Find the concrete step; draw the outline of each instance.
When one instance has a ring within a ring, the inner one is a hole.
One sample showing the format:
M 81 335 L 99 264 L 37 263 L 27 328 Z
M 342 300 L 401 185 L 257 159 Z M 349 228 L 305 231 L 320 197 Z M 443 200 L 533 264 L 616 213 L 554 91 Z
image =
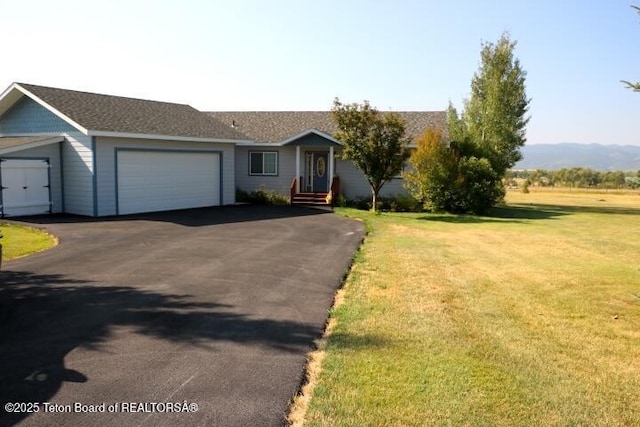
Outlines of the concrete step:
M 320 205 L 329 205 L 326 201 L 327 193 L 299 193 L 294 196 L 292 200 L 292 204 Z

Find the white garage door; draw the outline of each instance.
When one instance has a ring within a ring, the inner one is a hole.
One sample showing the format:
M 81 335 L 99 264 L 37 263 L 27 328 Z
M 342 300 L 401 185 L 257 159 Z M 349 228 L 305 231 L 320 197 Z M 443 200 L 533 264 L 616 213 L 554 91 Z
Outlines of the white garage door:
M 220 205 L 221 180 L 220 153 L 153 151 L 124 151 L 118 151 L 117 161 L 118 214 L 124 214 L 159 211 Z
M 0 178 L 2 186 L 1 212 L 3 216 L 12 216 L 33 215 L 49 213 L 51 207 L 49 185 L 49 164 L 46 160 L 2 159 L 0 163 Z

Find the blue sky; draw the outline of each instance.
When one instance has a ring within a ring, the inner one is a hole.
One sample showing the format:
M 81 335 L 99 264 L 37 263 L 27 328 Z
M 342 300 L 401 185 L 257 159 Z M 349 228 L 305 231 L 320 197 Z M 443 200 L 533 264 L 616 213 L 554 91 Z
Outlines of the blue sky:
M 16 1 L 0 0 L 2 55 L 0 62 L 0 86 L 5 87 L 15 81 L 95 92 L 191 104 L 200 110 L 327 110 L 336 96 L 346 103 L 368 100 L 381 110 L 443 110 L 451 100 L 458 108 L 469 94 L 470 81 L 478 66 L 482 41 L 496 41 L 505 30 L 518 42 L 515 53 L 527 73 L 527 91 L 531 101 L 528 143 L 572 142 L 640 145 L 640 95 L 624 88 L 620 80 L 640 80 L 640 18 L 630 6 L 635 0 L 520 0 L 396 1 L 332 0 L 135 1 Z

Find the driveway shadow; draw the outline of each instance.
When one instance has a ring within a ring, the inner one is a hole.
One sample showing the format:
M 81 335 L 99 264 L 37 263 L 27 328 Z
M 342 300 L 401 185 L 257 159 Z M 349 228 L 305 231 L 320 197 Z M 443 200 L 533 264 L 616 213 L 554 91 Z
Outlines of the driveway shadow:
M 18 222 L 39 225 L 70 223 L 110 222 L 121 221 L 156 221 L 173 223 L 191 227 L 248 222 L 327 214 L 333 212 L 329 206 L 315 207 L 280 205 L 269 206 L 257 205 L 234 205 L 158 212 L 94 218 L 77 215 L 65 214 L 41 215 L 37 216 L 9 218 Z
M 65 356 L 77 347 L 99 351 L 117 327 L 128 326 L 137 334 L 197 346 L 202 346 L 224 341 L 270 347 L 289 352 L 306 352 L 322 332 L 320 328 L 303 323 L 251 318 L 233 311 L 234 307 L 222 304 L 199 302 L 189 295 L 174 295 L 147 291 L 126 286 L 113 286 L 72 279 L 61 275 L 39 275 L 26 271 L 0 271 L 0 387 L 0 403 L 13 402 L 47 402 L 56 394 L 64 382 L 89 382 L 88 374 L 67 369 L 64 363 Z M 13 425 L 30 415 L 26 413 L 10 413 L 0 410 L 0 425 Z
M 564 212 L 560 209 L 543 209 L 539 207 L 508 206 L 504 207 L 497 207 L 490 210 L 489 215 L 485 216 L 481 216 L 464 214 L 433 214 L 419 218 L 424 220 L 460 224 L 500 223 L 525 223 L 531 220 L 546 220 L 555 219 L 570 214 L 570 212 Z
M 631 207 L 600 206 L 571 206 L 547 204 L 536 204 L 534 207 L 539 210 L 544 210 L 563 213 L 563 214 L 584 213 L 611 214 L 623 215 L 640 216 L 640 209 Z

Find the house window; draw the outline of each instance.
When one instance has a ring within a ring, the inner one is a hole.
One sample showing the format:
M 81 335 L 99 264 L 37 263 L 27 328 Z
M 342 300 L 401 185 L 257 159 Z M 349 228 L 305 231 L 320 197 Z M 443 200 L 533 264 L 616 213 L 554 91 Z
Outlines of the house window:
M 249 175 L 277 175 L 277 162 L 278 164 L 277 152 L 261 152 L 253 151 L 249 153 Z

